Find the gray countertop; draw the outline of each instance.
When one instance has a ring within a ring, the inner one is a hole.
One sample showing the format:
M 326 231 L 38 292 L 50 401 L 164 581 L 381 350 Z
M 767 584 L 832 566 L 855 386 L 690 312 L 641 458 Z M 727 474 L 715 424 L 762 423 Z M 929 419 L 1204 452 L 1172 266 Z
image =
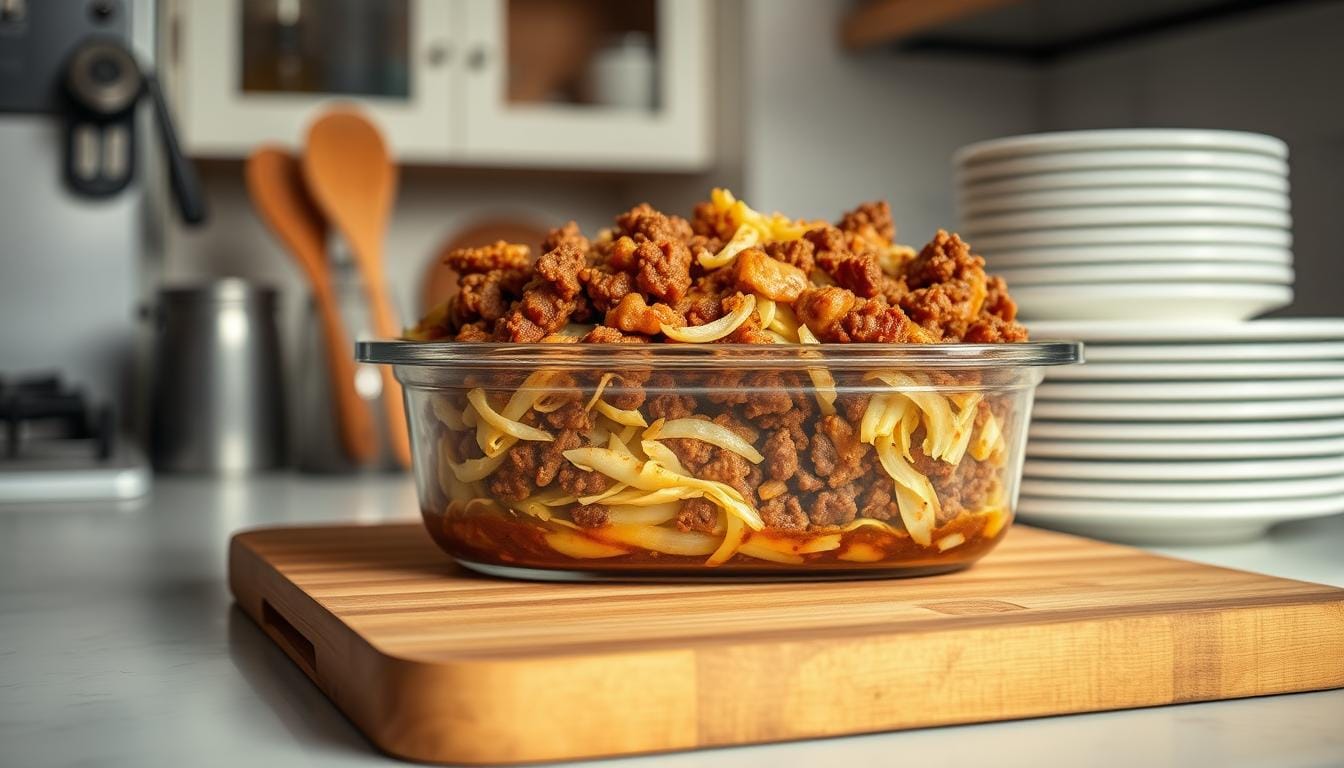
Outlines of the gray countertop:
M 280 475 L 247 480 L 160 479 L 151 498 L 137 504 L 64 504 L 0 507 L 0 765 L 160 766 L 165 765 L 397 765 L 374 749 L 261 632 L 233 606 L 225 581 L 227 538 L 238 529 L 262 525 L 417 518 L 413 488 L 405 478 L 321 479 Z M 1344 766 L 1344 690 L 677 754 L 601 762 L 606 768 L 685 765 L 748 766 L 909 764 L 946 766 L 1111 765 Z M 1344 515 L 1280 526 L 1265 540 L 1242 545 L 1162 549 L 1165 554 L 1344 587 Z

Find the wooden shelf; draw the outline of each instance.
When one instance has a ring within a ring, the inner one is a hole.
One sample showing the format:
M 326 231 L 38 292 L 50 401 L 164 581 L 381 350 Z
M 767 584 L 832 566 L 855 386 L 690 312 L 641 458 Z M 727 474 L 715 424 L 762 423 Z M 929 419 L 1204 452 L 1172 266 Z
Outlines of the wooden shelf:
M 842 45 L 853 51 L 894 44 L 904 50 L 945 52 L 1044 62 L 1161 33 L 1245 15 L 1280 11 L 1294 6 L 1339 0 L 1127 0 L 1109 3 L 1081 2 L 1074 0 L 868 0 L 856 6 L 843 21 L 841 32 Z
M 848 14 L 842 28 L 842 43 L 851 50 L 857 50 L 906 38 L 947 23 L 1019 2 L 1023 0 L 869 0 Z

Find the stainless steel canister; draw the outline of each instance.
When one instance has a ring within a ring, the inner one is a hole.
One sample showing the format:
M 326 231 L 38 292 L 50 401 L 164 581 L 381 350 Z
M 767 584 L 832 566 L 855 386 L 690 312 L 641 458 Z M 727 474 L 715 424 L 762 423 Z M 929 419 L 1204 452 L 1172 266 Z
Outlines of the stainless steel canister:
M 162 288 L 154 311 L 157 328 L 150 420 L 151 426 L 151 454 L 155 468 L 162 471 L 234 474 L 280 467 L 284 454 L 284 413 L 282 399 L 282 367 L 276 317 L 276 291 L 237 279 L 223 279 L 208 284 Z

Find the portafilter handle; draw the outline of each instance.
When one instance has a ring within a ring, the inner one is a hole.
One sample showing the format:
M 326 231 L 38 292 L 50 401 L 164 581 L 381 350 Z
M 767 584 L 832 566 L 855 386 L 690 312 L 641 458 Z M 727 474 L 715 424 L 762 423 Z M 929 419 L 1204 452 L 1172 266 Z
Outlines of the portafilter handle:
M 157 77 L 152 71 L 143 75 L 146 86 L 154 107 L 161 141 L 169 168 L 169 181 L 183 220 L 188 224 L 199 225 L 207 219 L 207 210 L 200 182 L 193 164 L 183 155 L 170 114 Z

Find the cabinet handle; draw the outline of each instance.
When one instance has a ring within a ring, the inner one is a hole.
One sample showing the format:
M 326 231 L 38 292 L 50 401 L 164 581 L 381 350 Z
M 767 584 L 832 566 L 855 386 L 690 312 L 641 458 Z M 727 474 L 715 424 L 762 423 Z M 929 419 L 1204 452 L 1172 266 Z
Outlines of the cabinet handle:
M 467 59 L 467 65 L 471 70 L 478 71 L 482 70 L 489 64 L 489 54 L 485 46 L 476 46 L 469 53 Z
M 452 48 L 451 44 L 440 41 L 431 44 L 426 51 L 426 59 L 429 66 L 436 68 L 442 66 L 450 61 L 452 54 Z

